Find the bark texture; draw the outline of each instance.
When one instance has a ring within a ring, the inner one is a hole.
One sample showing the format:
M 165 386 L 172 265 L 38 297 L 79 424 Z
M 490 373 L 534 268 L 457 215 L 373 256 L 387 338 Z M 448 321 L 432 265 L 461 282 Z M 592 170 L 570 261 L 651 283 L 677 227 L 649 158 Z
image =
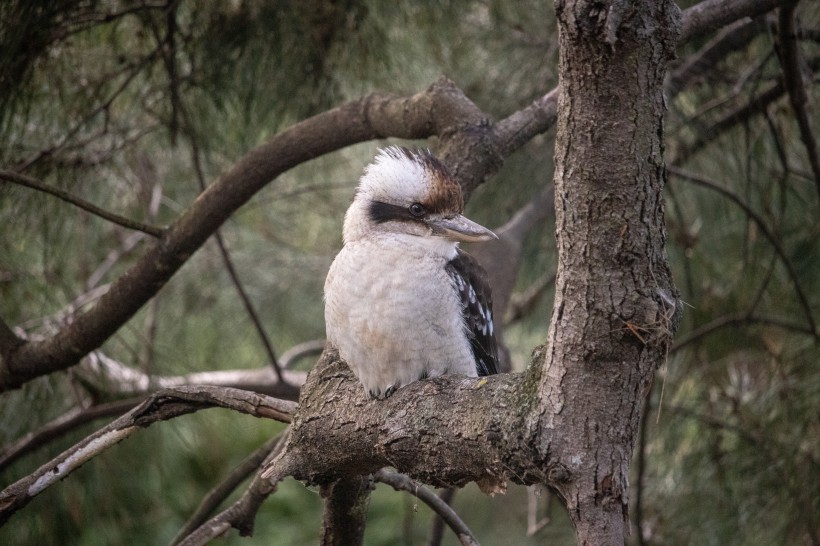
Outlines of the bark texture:
M 322 495 L 325 500 L 324 519 L 320 544 L 324 546 L 351 546 L 363 543 L 370 493 L 373 488 L 373 481 L 371 476 L 354 476 L 340 479 L 322 488 Z
M 576 527 L 579 544 L 622 544 L 627 531 L 627 490 L 632 447 L 638 433 L 642 404 L 658 366 L 663 362 L 675 326 L 677 299 L 664 249 L 665 238 L 662 195 L 665 173 L 662 142 L 664 105 L 662 90 L 667 61 L 673 56 L 679 28 L 679 10 L 672 1 L 606 2 L 578 0 L 556 2 L 560 45 L 560 82 L 555 161 L 556 225 L 559 260 L 554 311 L 542 360 L 531 368 L 538 381 L 538 408 L 532 415 L 531 431 L 540 456 L 568 470 L 564 481 L 552 484 L 563 498 Z M 561 434 L 543 434 L 555 428 Z

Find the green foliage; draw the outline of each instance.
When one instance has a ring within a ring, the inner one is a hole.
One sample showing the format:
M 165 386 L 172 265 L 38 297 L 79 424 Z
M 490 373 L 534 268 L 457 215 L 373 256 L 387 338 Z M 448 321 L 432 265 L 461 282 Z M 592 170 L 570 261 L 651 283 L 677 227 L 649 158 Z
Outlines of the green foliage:
M 295 121 L 375 90 L 412 94 L 447 74 L 487 113 L 503 118 L 556 86 L 557 40 L 551 2 L 386 2 L 372 0 L 170 3 L 173 9 L 128 3 L 14 1 L 0 3 L 0 168 L 20 170 L 104 208 L 153 225 L 168 225 L 200 192 L 192 154 L 199 154 L 207 183 L 215 179 L 246 152 Z M 740 319 L 672 350 L 653 390 L 643 449 L 647 459 L 643 476 L 633 476 L 633 501 L 639 485 L 644 544 L 804 544 L 816 539 L 820 509 L 820 383 L 818 342 L 807 333 L 806 308 L 820 310 L 818 198 L 787 98 L 711 141 L 710 128 L 728 110 L 745 104 L 780 74 L 771 31 L 763 32 L 686 88 L 671 90 L 666 147 L 671 156 L 701 138 L 708 144 L 678 167 L 704 175 L 735 194 L 765 221 L 790 263 L 791 271 L 747 211 L 713 191 L 671 176 L 667 205 L 670 256 L 686 310 L 679 341 L 719 318 L 735 314 Z M 0 532 L 2 544 L 153 544 L 170 541 L 206 493 L 241 460 L 279 430 L 274 424 L 215 410 L 152 426 L 98 457 L 20 512 Z M 277 352 L 323 335 L 321 289 L 327 267 L 340 244 L 340 223 L 362 167 L 382 142 L 370 142 L 307 163 L 271 183 L 220 229 L 235 265 Z M 71 304 L 93 305 L 93 290 L 122 275 L 150 242 L 44 194 L 0 182 L 0 317 L 30 337 L 48 336 L 68 318 L 60 312 Z M 101 348 L 104 353 L 126 365 L 159 375 L 264 366 L 267 357 L 212 241 L 192 258 L 153 301 Z M 501 225 L 553 177 L 551 131 L 526 145 L 471 199 L 468 214 L 486 225 Z M 484 543 L 573 543 L 567 517 L 554 508 L 551 523 L 538 536 L 526 540 L 525 490 L 513 487 L 506 497 L 487 499 L 471 487 L 457 495 L 455 507 Z M 0 444 L 5 445 L 76 406 L 97 400 L 68 374 L 55 374 L 0 397 Z M 287 480 L 259 513 L 254 540 L 230 535 L 221 543 L 310 544 L 318 541 L 322 502 L 317 492 Z M 428 509 L 413 498 L 380 486 L 371 501 L 367 544 L 424 543 L 432 520 Z M 532 347 L 544 341 L 551 312 L 549 287 L 528 315 L 505 329 L 516 368 L 526 367 Z M 527 239 L 518 288 L 522 291 L 555 269 L 554 224 L 539 226 Z M 22 459 L 0 474 L 0 483 L 11 483 L 103 424 L 97 421 Z M 804 1 L 799 12 L 802 29 L 818 28 L 819 9 Z M 800 44 L 807 59 L 816 58 L 818 46 L 807 39 Z M 706 42 L 706 37 L 680 51 L 682 62 Z M 801 304 L 795 281 L 808 299 Z

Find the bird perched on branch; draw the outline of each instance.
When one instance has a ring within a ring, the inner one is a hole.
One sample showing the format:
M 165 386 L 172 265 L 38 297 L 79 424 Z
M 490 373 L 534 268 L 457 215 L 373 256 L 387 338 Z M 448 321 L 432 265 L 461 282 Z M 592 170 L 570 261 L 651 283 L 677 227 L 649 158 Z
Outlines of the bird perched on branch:
M 331 265 L 325 284 L 325 317 L 328 340 L 335 346 L 371 397 L 382 398 L 390 395 L 398 388 L 420 379 L 450 373 L 475 377 L 497 373 L 497 347 L 494 332 L 490 291 L 485 272 L 475 260 L 458 248 L 458 243 L 490 240 L 497 237 L 493 232 L 463 216 L 464 202 L 461 187 L 445 166 L 428 151 L 389 147 L 381 150 L 364 172 L 354 199 L 345 216 L 343 232 L 344 246 Z

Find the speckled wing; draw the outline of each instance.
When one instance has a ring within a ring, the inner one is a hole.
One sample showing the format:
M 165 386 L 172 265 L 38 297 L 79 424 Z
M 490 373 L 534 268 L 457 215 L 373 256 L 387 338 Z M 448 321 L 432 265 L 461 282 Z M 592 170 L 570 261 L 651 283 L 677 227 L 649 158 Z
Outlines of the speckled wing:
M 498 364 L 497 345 L 494 330 L 491 292 L 486 272 L 474 258 L 459 249 L 457 256 L 447 264 L 447 271 L 453 280 L 458 291 L 465 322 L 466 332 L 475 358 L 477 374 L 481 377 L 498 373 Z

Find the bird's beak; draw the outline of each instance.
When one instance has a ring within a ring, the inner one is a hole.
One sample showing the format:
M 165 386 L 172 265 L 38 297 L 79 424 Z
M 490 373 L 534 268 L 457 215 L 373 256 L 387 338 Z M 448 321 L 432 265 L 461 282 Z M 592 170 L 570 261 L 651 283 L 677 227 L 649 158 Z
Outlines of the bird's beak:
M 471 242 L 486 241 L 499 238 L 492 231 L 469 219 L 462 215 L 458 215 L 451 217 L 438 217 L 430 218 L 427 222 L 435 235 L 461 242 Z

